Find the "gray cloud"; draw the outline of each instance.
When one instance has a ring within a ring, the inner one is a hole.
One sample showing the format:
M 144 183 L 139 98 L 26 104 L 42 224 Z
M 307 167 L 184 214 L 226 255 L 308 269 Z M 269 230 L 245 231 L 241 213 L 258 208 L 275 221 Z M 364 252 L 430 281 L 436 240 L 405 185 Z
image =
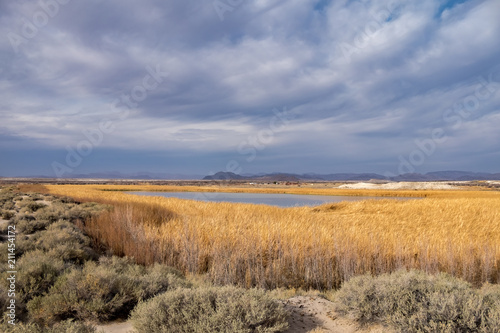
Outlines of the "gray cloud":
M 200 156 L 200 164 L 212 153 L 221 158 L 221 169 L 226 163 L 222 155 L 244 160 L 237 147 L 267 127 L 274 115 L 271 109 L 287 107 L 297 116 L 260 152 L 250 168 L 266 170 L 288 158 L 297 170 L 307 169 L 299 157 L 303 153 L 319 169 L 352 168 L 381 172 L 396 169 L 399 156 L 408 156 L 415 149 L 415 140 L 425 140 L 439 127 L 448 138 L 420 168 L 469 168 L 493 171 L 498 138 L 494 128 L 499 126 L 500 101 L 497 86 L 482 87 L 483 80 L 500 82 L 499 2 L 471 0 L 458 4 L 429 0 L 419 2 L 397 1 L 263 1 L 245 2 L 226 13 L 222 22 L 209 0 L 171 1 L 70 1 L 66 4 L 45 0 L 41 2 L 21 1 L 0 4 L 0 126 L 4 149 L 17 137 L 43 149 L 61 149 L 85 139 L 84 132 L 98 127 L 100 122 L 111 119 L 115 129 L 104 137 L 99 148 L 173 152 L 182 150 Z M 127 103 L 115 101 L 140 90 L 151 69 L 158 69 L 169 74 L 129 110 Z M 458 104 L 468 102 L 478 89 L 489 96 L 481 99 L 470 116 L 455 118 Z M 47 18 L 32 36 L 26 36 L 27 25 L 42 22 L 44 12 Z M 463 156 L 479 151 L 476 166 L 464 162 Z

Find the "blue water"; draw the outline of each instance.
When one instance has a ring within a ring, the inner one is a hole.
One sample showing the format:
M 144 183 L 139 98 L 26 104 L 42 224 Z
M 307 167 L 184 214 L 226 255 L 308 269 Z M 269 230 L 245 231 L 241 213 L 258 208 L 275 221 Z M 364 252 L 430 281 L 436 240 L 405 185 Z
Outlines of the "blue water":
M 247 203 L 254 204 L 262 204 L 283 207 L 306 206 L 315 206 L 327 203 L 334 203 L 344 201 L 356 201 L 372 199 L 407 199 L 405 198 L 379 197 L 328 196 L 318 195 L 273 194 L 247 193 L 204 192 L 126 192 L 129 194 L 147 196 L 153 196 L 172 197 L 182 199 L 216 202 Z

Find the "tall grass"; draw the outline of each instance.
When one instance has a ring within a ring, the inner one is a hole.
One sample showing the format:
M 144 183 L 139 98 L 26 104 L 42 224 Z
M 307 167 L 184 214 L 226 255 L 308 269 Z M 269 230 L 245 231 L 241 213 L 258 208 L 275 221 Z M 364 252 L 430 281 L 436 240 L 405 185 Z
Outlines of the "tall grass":
M 395 196 L 410 192 L 415 196 L 429 196 L 421 200 L 373 200 L 322 205 L 318 207 L 281 208 L 261 205 L 199 202 L 172 198 L 132 196 L 121 192 L 103 191 L 121 189 L 115 186 L 48 186 L 50 193 L 71 196 L 79 200 L 94 201 L 113 205 L 114 209 L 94 218 L 85 225 L 86 230 L 95 240 L 107 245 L 117 254 L 135 257 L 138 262 L 148 264 L 159 262 L 175 267 L 187 273 L 206 274 L 217 284 L 235 284 L 247 287 L 257 286 L 266 288 L 289 287 L 335 288 L 350 277 L 366 273 L 377 274 L 394 271 L 400 268 L 415 268 L 431 273 L 446 272 L 476 284 L 499 281 L 500 251 L 500 193 L 484 191 L 383 191 L 386 195 Z M 362 195 L 374 195 L 373 191 L 357 191 Z M 128 186 L 131 191 L 139 187 Z

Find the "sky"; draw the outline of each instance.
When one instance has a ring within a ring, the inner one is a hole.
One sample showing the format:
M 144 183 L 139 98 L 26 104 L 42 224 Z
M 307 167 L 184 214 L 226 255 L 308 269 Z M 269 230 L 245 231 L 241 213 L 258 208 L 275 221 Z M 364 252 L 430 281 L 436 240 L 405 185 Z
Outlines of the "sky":
M 131 174 L 139 172 L 166 173 L 174 175 L 204 175 L 220 171 L 243 174 L 272 172 L 315 173 L 373 172 L 389 176 L 403 173 L 448 170 L 500 172 L 500 0 L 346 1 L 322 0 L 140 0 L 55 0 L 25 1 L 0 1 L 0 176 L 36 176 L 67 177 L 77 174 L 114 171 Z

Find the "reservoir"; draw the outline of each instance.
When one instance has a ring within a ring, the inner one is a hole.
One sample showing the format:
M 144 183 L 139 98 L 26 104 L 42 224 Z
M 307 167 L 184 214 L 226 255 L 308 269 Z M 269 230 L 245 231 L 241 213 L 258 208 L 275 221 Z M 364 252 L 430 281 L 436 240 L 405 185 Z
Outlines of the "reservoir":
M 379 197 L 357 196 L 336 196 L 314 195 L 279 194 L 257 193 L 237 193 L 215 192 L 126 192 L 129 194 L 145 196 L 153 196 L 172 197 L 176 198 L 202 201 L 219 202 L 262 204 L 283 207 L 308 206 L 315 206 L 327 203 L 334 203 L 344 201 L 355 201 L 379 199 L 394 199 L 405 200 L 411 198 L 391 197 Z

